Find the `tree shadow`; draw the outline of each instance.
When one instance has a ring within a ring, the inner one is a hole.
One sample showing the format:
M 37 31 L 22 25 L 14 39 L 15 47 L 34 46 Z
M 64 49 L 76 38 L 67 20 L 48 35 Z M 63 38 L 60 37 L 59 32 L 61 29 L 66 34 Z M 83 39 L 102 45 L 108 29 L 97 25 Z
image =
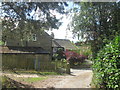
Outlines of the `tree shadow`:
M 82 70 L 92 70 L 92 68 L 82 68 L 74 67 L 70 69 Z
M 6 76 L 4 76 L 7 80 L 6 81 L 2 86 L 3 90 L 5 88 L 35 88 L 31 85 L 23 84 L 23 83 L 16 81 Z
M 77 76 L 71 73 L 68 75 L 73 76 Z

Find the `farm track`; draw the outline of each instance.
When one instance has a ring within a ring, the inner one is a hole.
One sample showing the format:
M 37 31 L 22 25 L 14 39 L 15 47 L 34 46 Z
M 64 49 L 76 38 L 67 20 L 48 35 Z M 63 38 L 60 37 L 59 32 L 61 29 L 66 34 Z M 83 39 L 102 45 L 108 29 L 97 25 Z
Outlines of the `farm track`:
M 21 82 L 21 83 L 30 85 L 35 88 L 90 88 L 90 84 L 92 79 L 92 70 L 88 69 L 71 69 L 71 75 L 51 75 L 47 76 L 48 78 L 44 80 L 36 81 L 38 82 L 29 83 Z M 14 74 L 10 75 L 12 74 L 5 74 L 8 76 L 12 78 L 13 79 L 16 77 L 41 77 L 34 74 L 32 75 L 30 74 L 31 75 L 27 74 L 28 75 L 22 74 L 18 75 Z
M 78 69 L 79 70 L 75 69 L 70 70 L 72 71 L 72 72 L 71 76 L 69 76 L 56 84 L 55 87 L 56 88 L 90 88 L 90 84 L 92 79 L 92 70 L 84 70 L 86 69 L 82 70 Z

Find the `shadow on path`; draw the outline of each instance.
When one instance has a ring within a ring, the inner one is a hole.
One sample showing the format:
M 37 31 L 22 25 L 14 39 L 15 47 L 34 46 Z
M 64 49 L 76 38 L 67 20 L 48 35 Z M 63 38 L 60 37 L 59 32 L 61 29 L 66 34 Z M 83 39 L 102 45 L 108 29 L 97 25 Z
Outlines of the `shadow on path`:
M 92 68 L 72 68 L 70 69 L 81 70 L 92 70 Z
M 13 87 L 16 88 L 35 88 L 33 86 L 21 83 L 10 78 L 6 76 L 3 77 L 6 78 L 6 82 L 2 85 L 2 88 L 13 88 Z M 9 86 L 10 87 L 8 87 L 8 86 Z

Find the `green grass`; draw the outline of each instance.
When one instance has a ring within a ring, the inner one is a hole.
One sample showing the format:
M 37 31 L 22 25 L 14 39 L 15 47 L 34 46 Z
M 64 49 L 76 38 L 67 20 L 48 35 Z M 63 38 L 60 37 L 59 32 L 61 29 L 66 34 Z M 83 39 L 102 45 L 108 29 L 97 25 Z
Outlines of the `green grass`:
M 2 81 L 2 83 L 5 83 L 7 79 L 6 77 L 2 76 L 0 76 L 0 78 Z
M 49 77 L 30 77 L 28 78 L 22 78 L 24 82 L 30 82 L 28 83 L 37 82 L 38 81 L 47 79 Z
M 3 45 L 4 43 L 4 42 L 0 40 L 0 45 Z
M 49 77 L 43 76 L 39 77 L 27 77 L 29 78 L 23 77 L 17 77 L 12 80 L 14 80 L 18 82 L 23 82 L 30 83 L 37 82 L 38 81 L 47 79 Z M 12 88 L 10 87 L 14 88 L 15 87 L 16 89 L 17 85 L 16 87 L 15 84 L 11 83 L 13 82 L 9 80 L 6 76 L 2 76 L 2 84 L 3 88 Z
M 14 72 L 19 73 L 32 74 L 45 75 L 63 75 L 63 74 L 55 72 L 44 72 L 34 71 L 30 70 L 32 71 L 16 71 Z

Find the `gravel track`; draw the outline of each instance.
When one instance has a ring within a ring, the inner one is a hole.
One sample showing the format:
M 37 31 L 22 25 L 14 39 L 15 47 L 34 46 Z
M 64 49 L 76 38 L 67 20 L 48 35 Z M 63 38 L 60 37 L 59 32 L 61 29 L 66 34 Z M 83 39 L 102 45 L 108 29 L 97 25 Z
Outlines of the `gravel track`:
M 90 84 L 92 79 L 92 70 L 88 69 L 71 69 L 71 75 L 57 75 L 47 76 L 48 78 L 44 80 L 39 81 L 31 83 L 27 83 L 30 85 L 36 88 L 90 88 Z M 34 75 L 29 74 L 31 75 L 27 74 L 27 75 L 22 74 L 18 75 L 13 75 L 12 73 L 12 77 L 15 77 L 13 78 L 18 77 L 40 77 L 34 74 Z M 9 74 L 5 74 L 10 77 L 11 75 Z M 23 83 L 25 82 L 20 82 Z

